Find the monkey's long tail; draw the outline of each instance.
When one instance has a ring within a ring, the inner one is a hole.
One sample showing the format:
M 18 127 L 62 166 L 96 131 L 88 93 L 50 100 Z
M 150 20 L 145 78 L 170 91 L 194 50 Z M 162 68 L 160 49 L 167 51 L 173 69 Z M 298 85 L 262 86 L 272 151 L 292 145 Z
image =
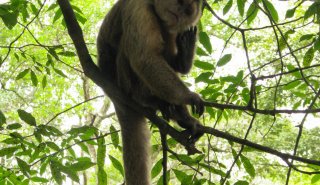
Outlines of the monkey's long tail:
M 126 185 L 151 185 L 150 174 L 151 170 L 150 169 L 150 132 L 147 126 L 145 118 L 141 115 L 127 108 L 122 108 L 116 107 L 116 111 L 121 127 L 122 138 L 123 146 L 123 157 L 125 169 L 125 175 Z

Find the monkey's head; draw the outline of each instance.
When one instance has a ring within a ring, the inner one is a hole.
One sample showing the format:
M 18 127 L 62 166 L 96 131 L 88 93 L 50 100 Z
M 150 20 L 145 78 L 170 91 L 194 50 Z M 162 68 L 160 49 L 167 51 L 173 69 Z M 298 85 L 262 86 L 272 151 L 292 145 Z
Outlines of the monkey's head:
M 191 27 L 196 25 L 200 18 L 201 14 L 202 2 L 204 0 L 154 0 L 154 7 L 156 12 L 159 17 L 164 23 L 170 32 L 180 32 L 185 30 Z

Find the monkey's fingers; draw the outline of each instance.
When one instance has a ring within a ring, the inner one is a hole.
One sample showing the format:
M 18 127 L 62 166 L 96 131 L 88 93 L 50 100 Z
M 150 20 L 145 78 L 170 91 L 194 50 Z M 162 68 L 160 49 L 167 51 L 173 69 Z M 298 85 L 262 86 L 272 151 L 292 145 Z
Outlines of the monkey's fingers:
M 201 100 L 197 105 L 196 109 L 196 113 L 200 116 L 203 115 L 205 109 L 203 101 Z

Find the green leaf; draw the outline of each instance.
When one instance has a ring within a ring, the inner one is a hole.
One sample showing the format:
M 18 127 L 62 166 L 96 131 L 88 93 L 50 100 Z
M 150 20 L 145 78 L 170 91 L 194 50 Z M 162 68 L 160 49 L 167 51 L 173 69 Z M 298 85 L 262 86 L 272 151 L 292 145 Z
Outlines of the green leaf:
M 93 163 L 89 160 L 90 161 L 80 161 L 76 163 L 70 165 L 70 167 L 72 170 L 79 171 L 83 171 L 95 165 L 95 163 Z
M 79 12 L 77 13 L 83 14 L 83 13 L 80 8 L 74 5 L 71 5 L 74 11 L 75 9 L 75 12 Z
M 49 160 L 44 160 L 46 161 L 42 162 L 40 169 L 40 175 L 43 175 L 47 168 L 48 163 L 49 165 Z
M 4 23 L 7 28 L 11 30 L 17 23 L 17 20 L 19 13 L 18 11 L 13 11 L 15 12 L 6 13 L 8 14 L 0 15 L 0 16 Z
M 192 181 L 192 176 L 188 175 L 184 172 L 179 170 L 174 169 L 173 171 L 175 175 L 181 184 L 185 184 Z
M 122 165 L 120 161 L 119 161 L 115 158 L 113 156 L 109 155 L 109 159 L 110 159 L 112 164 L 120 173 L 124 178 L 124 170 Z
M 254 166 L 253 166 L 248 158 L 243 155 L 240 155 L 241 160 L 246 171 L 253 179 L 255 176 L 255 170 Z
M 43 76 L 42 81 L 42 88 L 44 89 L 47 85 L 47 76 Z
M 314 2 L 306 11 L 304 17 L 305 20 L 309 18 L 315 14 L 316 14 L 318 10 L 320 7 L 320 3 L 318 2 Z
M 232 147 L 232 154 L 234 159 L 236 159 L 237 153 Z M 239 168 L 241 165 L 241 164 L 240 160 L 237 160 L 236 163 Z
M 71 135 L 78 135 L 82 133 L 85 133 L 89 128 L 90 130 L 90 126 L 84 125 L 86 126 L 79 127 L 71 128 L 67 133 Z
M 0 4 L 0 16 L 4 15 L 9 13 L 10 7 L 9 5 L 4 4 Z
M 25 176 L 29 177 L 30 171 L 30 166 L 24 161 L 17 157 L 16 158 L 17 162 L 19 167 L 21 171 Z
M 236 185 L 249 185 L 249 182 L 240 180 L 235 183 L 233 184 Z
M 26 74 L 28 74 L 30 70 L 31 69 L 26 69 L 24 70 L 17 75 L 16 80 L 22 79 L 22 78 L 26 76 Z
M 292 8 L 292 9 L 287 10 L 285 17 L 287 19 L 288 18 L 292 18 L 293 17 L 296 10 L 296 8 Z
M 301 42 L 301 41 L 313 39 L 312 38 L 316 35 L 312 34 L 305 34 L 307 35 L 303 35 L 301 36 L 299 41 Z
M 205 70 L 210 70 L 210 71 L 214 69 L 214 65 L 207 62 L 203 62 L 198 60 L 195 60 L 194 65 L 195 66 L 198 68 Z
M 230 8 L 232 7 L 233 1 L 234 0 L 229 0 L 225 7 L 223 9 L 223 15 L 224 15 L 229 12 Z
M 290 82 L 289 84 L 285 85 L 283 89 L 286 90 L 292 89 L 297 87 L 298 86 L 302 83 L 300 80 L 298 80 L 296 81 Z
M 201 82 L 209 83 L 210 79 L 211 75 L 212 77 L 212 72 L 204 72 L 206 73 L 202 73 L 197 77 L 196 77 L 195 81 L 196 83 Z
M 271 2 L 267 0 L 264 0 L 266 7 L 272 18 L 275 22 L 278 22 L 279 18 L 277 10 L 275 8 Z
M 259 9 L 258 8 L 255 3 L 254 1 L 249 7 L 249 8 L 246 15 L 248 17 L 247 20 L 247 24 L 249 25 L 256 17 Z
M 309 48 L 308 50 L 305 54 L 303 58 L 303 66 L 306 67 L 310 66 L 312 61 L 314 57 L 314 51 L 313 47 Z
M 33 86 L 37 86 L 38 82 L 38 80 L 36 74 L 35 75 L 34 71 L 30 70 L 32 71 L 30 71 L 31 79 Z
M 20 148 L 18 147 L 10 147 L 6 148 L 2 148 L 0 151 L 0 157 L 8 156 L 12 156 L 14 153 L 15 152 Z
M 230 63 L 231 58 L 232 60 L 232 55 L 231 54 L 227 54 L 225 55 L 217 62 L 217 66 L 220 67 L 226 65 L 229 61 Z
M 70 51 L 62 51 L 64 52 L 60 52 L 56 54 L 68 57 L 75 57 L 76 55 L 74 52 Z
M 244 14 L 244 9 L 246 0 L 237 0 L 237 4 L 239 13 L 242 17 Z
M 47 125 L 46 125 L 43 127 L 53 135 L 58 136 L 62 136 L 63 134 L 60 130 L 53 126 Z
M 6 123 L 6 118 L 2 111 L 0 109 L 0 126 L 1 126 Z
M 37 182 L 46 183 L 50 181 L 45 178 L 39 177 L 31 177 L 30 180 L 34 182 Z
M 157 183 L 157 185 L 163 185 L 163 174 L 159 179 Z M 170 176 L 170 171 L 168 171 L 166 172 L 167 180 L 167 184 L 169 184 Z
M 208 56 L 208 52 L 207 54 L 206 51 L 204 51 L 201 47 L 197 47 L 196 52 L 197 55 L 200 56 Z
M 64 166 L 61 164 L 59 164 L 59 167 L 61 171 L 62 172 L 68 176 L 68 177 L 74 181 L 79 183 L 80 179 L 79 180 L 79 176 L 76 171 L 75 172 L 72 168 Z
M 98 145 L 97 154 L 97 158 L 98 172 L 97 177 L 98 175 L 98 185 L 103 185 L 107 184 L 107 175 L 104 169 L 105 159 L 106 155 L 106 151 L 105 138 L 103 137 L 97 140 Z
M 36 126 L 36 121 L 34 117 L 32 116 L 33 115 L 23 110 L 20 109 L 17 111 L 20 118 L 22 120 L 28 124 L 32 126 Z
M 67 77 L 61 70 L 54 68 L 54 71 L 59 75 L 65 78 L 67 78 Z
M 49 141 L 44 143 L 50 148 L 56 151 L 60 151 L 60 147 L 55 143 L 53 142 L 49 142 Z
M 78 143 L 78 144 L 82 150 L 88 154 L 90 154 L 89 150 L 87 145 L 83 143 Z
M 314 44 L 314 49 L 318 51 L 320 51 L 320 37 L 318 37 Z
M 47 10 L 48 11 L 52 10 L 58 7 L 58 4 L 54 3 L 52 4 L 51 4 Z
M 62 176 L 61 171 L 59 167 L 59 163 L 55 161 L 51 161 L 50 164 L 50 168 L 53 179 L 57 182 L 57 184 L 61 185 L 62 183 Z
M 62 15 L 61 9 L 59 8 L 55 13 L 53 20 L 53 23 L 55 23 Z
M 7 127 L 6 128 L 10 130 L 18 129 L 22 127 L 22 125 L 18 123 L 15 123 L 7 125 Z
M 32 12 L 32 13 L 36 15 L 38 12 L 38 10 L 34 4 L 30 3 L 31 8 Z
M 117 131 L 116 133 L 116 130 L 114 126 L 112 124 L 110 127 L 110 133 L 112 133 L 111 135 L 112 145 L 113 143 L 114 147 L 118 147 L 119 145 L 119 135 Z
M 208 53 L 212 53 L 212 47 L 209 36 L 208 37 L 207 33 L 203 32 L 200 32 L 199 35 L 199 39 L 200 43 L 201 43 Z
M 87 19 L 83 16 L 80 14 L 76 12 L 75 11 L 75 15 L 77 19 L 80 23 L 85 24 L 87 21 Z
M 317 183 L 320 179 L 320 174 L 317 174 L 313 176 L 311 180 L 312 185 L 313 184 Z
M 151 172 L 151 176 L 153 180 L 157 175 L 159 175 L 162 170 L 162 166 L 163 168 L 162 163 L 163 160 L 161 158 L 153 167 Z

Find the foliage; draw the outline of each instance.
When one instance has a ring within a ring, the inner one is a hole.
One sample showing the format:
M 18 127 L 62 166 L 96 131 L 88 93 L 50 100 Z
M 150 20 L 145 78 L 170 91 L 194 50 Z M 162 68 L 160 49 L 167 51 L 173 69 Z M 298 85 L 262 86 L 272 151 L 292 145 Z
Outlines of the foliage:
M 65 184 L 70 181 L 86 184 L 114 184 L 123 182 L 124 173 L 121 158 L 121 141 L 114 110 L 108 99 L 103 102 L 103 92 L 84 76 L 74 47 L 68 35 L 61 10 L 55 1 L 37 0 L 11 0 L 0 5 L 0 93 L 0 184 Z M 204 11 L 199 28 L 199 41 L 192 73 L 184 78 L 206 101 L 218 103 L 214 106 L 207 106 L 205 116 L 200 119 L 205 125 L 247 140 L 267 146 L 284 153 L 293 154 L 304 158 L 317 160 L 319 155 L 319 129 L 314 123 L 319 120 L 319 63 L 320 39 L 319 35 L 320 9 L 320 1 L 309 1 L 283 2 L 267 0 L 255 0 L 251 1 L 239 0 L 211 0 Z M 167 144 L 169 149 L 167 179 L 172 184 L 232 184 L 236 185 L 259 184 L 300 184 L 319 183 L 320 178 L 319 173 L 311 176 L 305 174 L 320 171 L 319 166 L 297 162 L 286 161 L 253 148 L 207 134 L 196 145 L 203 153 L 192 156 L 185 155 L 185 149 L 173 139 L 169 137 Z M 77 20 L 83 29 L 86 42 L 92 57 L 96 57 L 95 41 L 101 21 L 114 2 L 98 0 L 71 1 Z M 153 168 L 151 172 L 153 184 L 163 184 L 163 179 L 160 135 L 158 128 L 152 127 Z M 222 105 L 230 106 L 222 109 Z

